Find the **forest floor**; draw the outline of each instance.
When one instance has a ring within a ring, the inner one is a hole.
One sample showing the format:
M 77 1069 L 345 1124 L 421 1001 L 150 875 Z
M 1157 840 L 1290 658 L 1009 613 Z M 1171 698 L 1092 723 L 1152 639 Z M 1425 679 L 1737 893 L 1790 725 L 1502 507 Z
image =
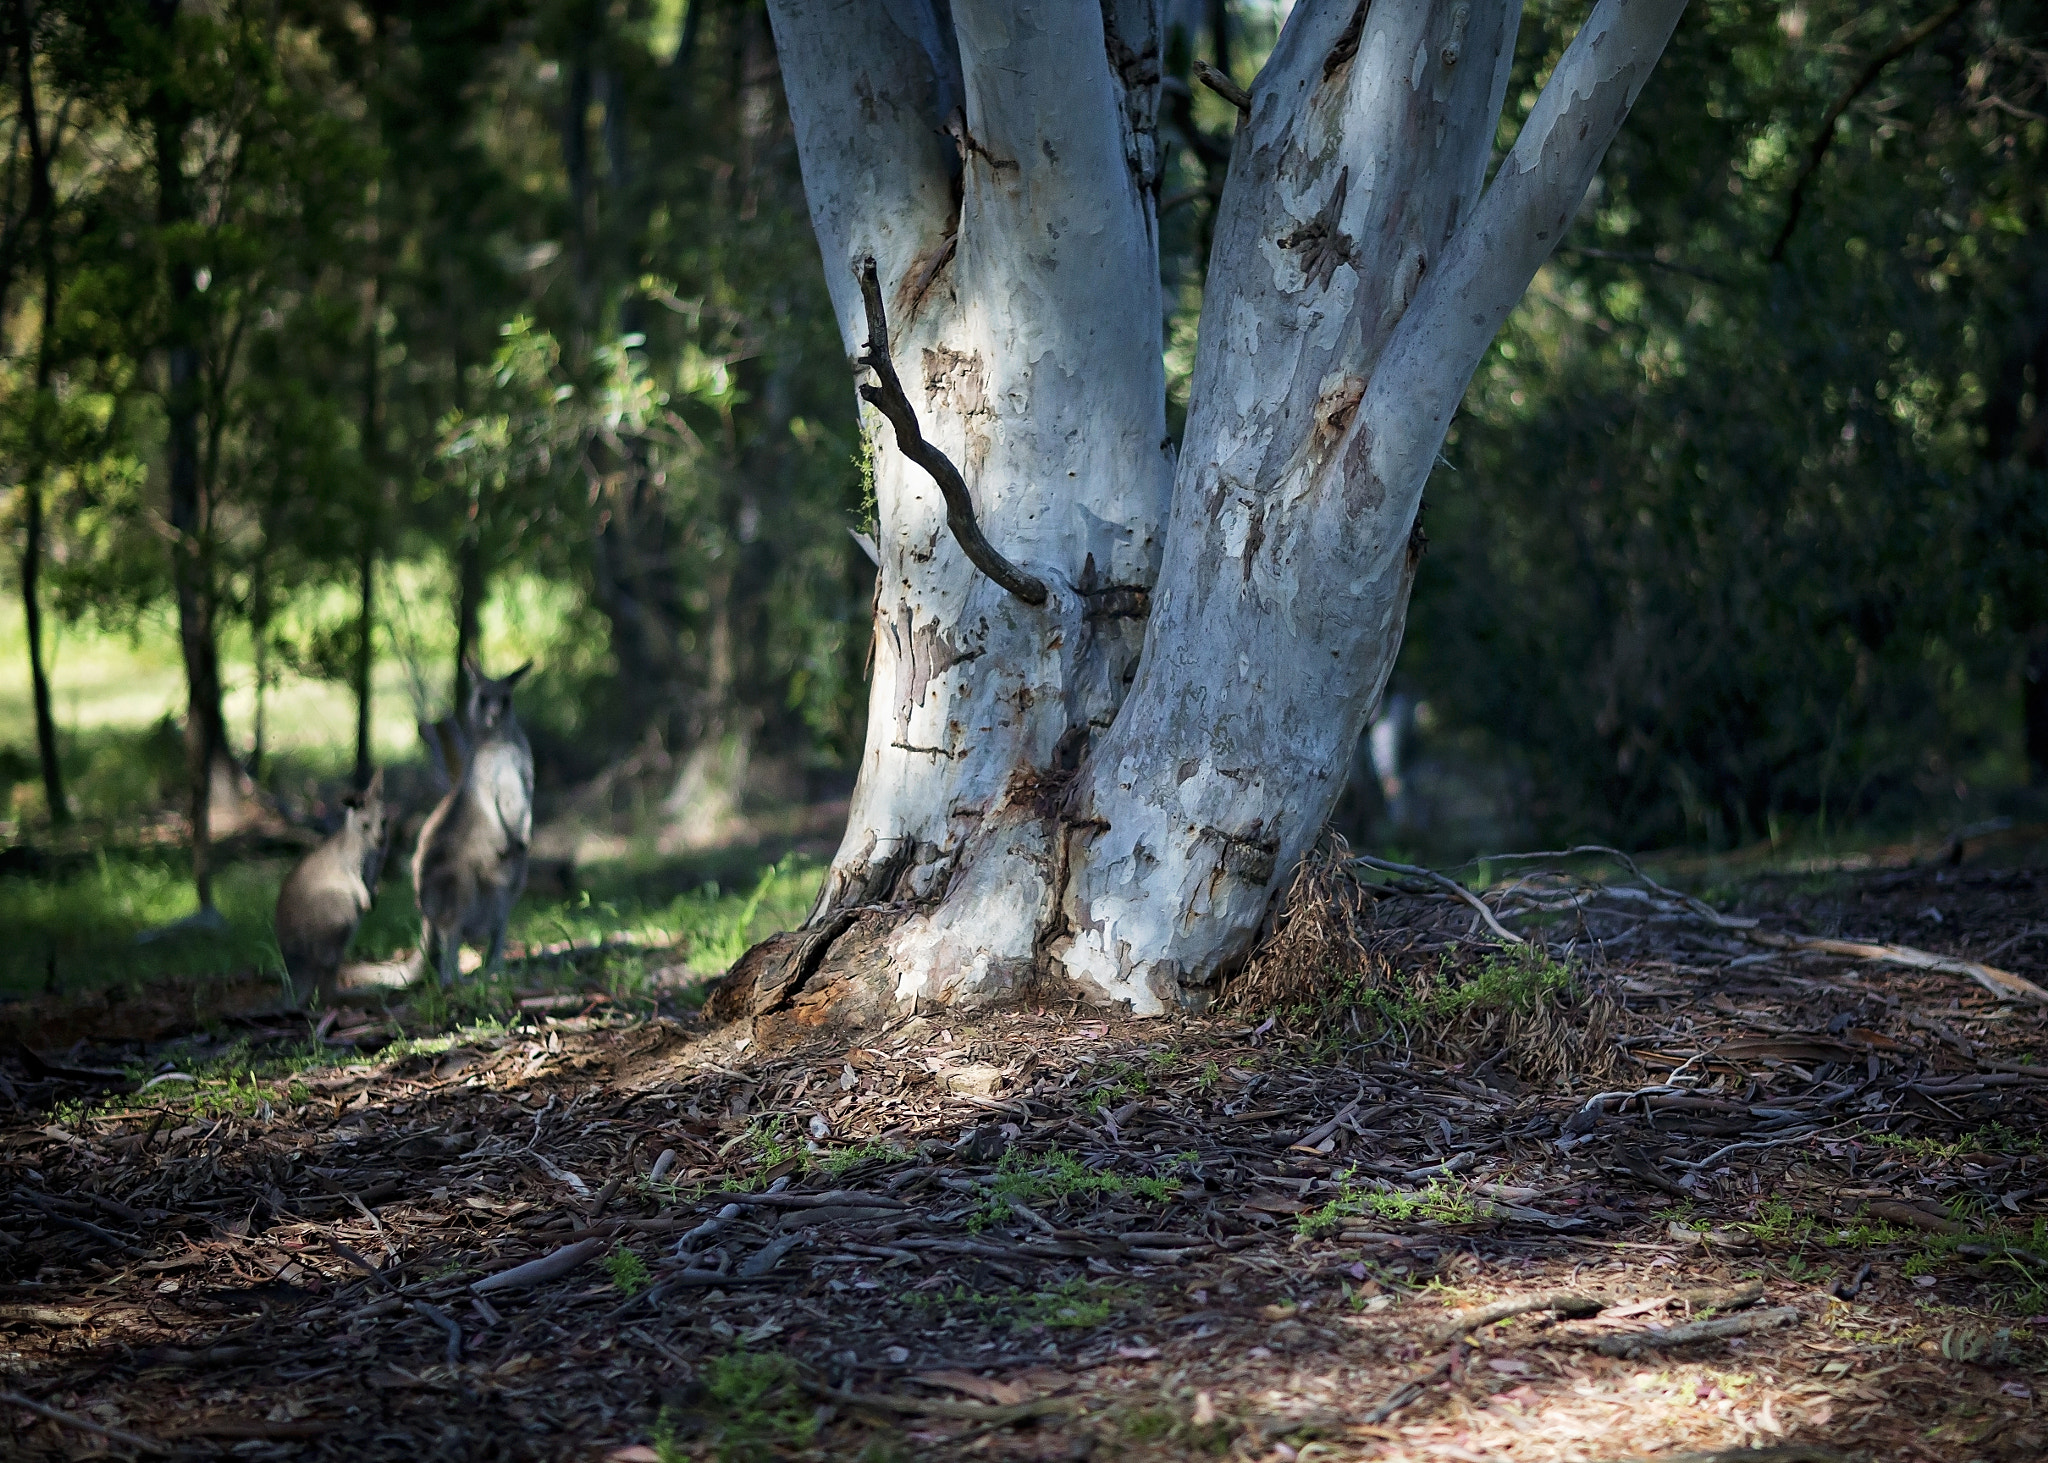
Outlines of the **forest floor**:
M 0 1075 L 0 1453 L 24 1459 L 170 1455 L 327 1459 L 1134 1459 L 1614 1460 L 1760 1448 L 1754 1459 L 2035 1460 L 2048 1451 L 2048 1010 L 1998 1001 L 1964 976 L 1755 944 L 1697 923 L 1648 921 L 1629 938 L 1575 945 L 1575 992 L 1508 979 L 1456 1010 L 1480 1044 L 1445 1045 L 1426 1029 L 1455 1006 L 1375 1006 L 1134 1022 L 1072 1008 L 912 1017 L 882 1030 L 771 1043 L 684 1011 L 625 1012 L 599 992 L 532 995 L 512 1020 L 397 1041 L 373 1022 L 350 1029 L 363 1051 L 266 1067 L 264 1053 L 304 1050 L 303 1018 L 254 1018 L 211 1038 L 14 1056 Z M 1773 929 L 1897 941 L 2043 978 L 2048 959 L 2048 870 L 1963 867 L 1745 884 L 1743 908 Z M 1371 915 L 1400 962 L 1441 975 L 1470 911 L 1420 892 L 1377 899 Z

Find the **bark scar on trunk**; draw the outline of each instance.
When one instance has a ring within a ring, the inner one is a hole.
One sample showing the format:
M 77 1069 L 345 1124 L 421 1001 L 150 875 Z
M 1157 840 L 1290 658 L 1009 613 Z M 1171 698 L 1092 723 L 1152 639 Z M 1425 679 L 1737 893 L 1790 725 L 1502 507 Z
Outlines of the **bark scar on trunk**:
M 1019 172 L 1020 164 L 1013 159 L 996 158 L 969 130 L 962 110 L 957 107 L 947 117 L 944 129 L 953 140 L 962 163 L 967 163 L 974 156 L 980 156 L 993 170 Z
M 1352 17 L 1326 57 L 1322 67 L 1323 80 L 1327 81 L 1341 68 L 1355 57 L 1360 46 L 1363 28 L 1370 8 L 1370 0 L 1359 0 Z
M 1357 266 L 1356 242 L 1339 228 L 1348 189 L 1349 167 L 1342 168 L 1329 199 L 1313 218 L 1277 241 L 1281 249 L 1301 249 L 1299 263 L 1302 270 L 1304 289 L 1311 280 L 1327 291 L 1338 265 Z
M 947 522 L 967 558 L 988 577 L 1028 605 L 1043 606 L 1050 596 L 1044 582 L 1014 566 L 988 541 L 977 522 L 970 493 L 958 469 L 944 453 L 923 439 L 913 408 L 899 380 L 891 357 L 887 323 L 875 260 L 871 255 L 860 261 L 857 270 L 870 335 L 857 364 L 873 371 L 879 384 L 860 386 L 860 395 L 887 418 L 896 432 L 900 452 L 932 477 L 947 504 Z

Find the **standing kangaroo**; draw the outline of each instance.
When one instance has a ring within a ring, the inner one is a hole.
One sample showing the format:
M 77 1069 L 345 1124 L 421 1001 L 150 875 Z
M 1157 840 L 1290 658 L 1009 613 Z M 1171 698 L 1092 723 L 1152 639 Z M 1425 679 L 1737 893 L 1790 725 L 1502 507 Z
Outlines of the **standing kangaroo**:
M 296 1001 L 303 1002 L 316 989 L 324 1003 L 331 1002 L 343 957 L 364 913 L 371 906 L 388 848 L 389 823 L 381 768 L 360 796 L 348 798 L 342 826 L 309 853 L 292 870 L 281 887 L 275 912 L 275 933 Z
M 486 946 L 486 970 L 500 963 L 508 918 L 525 884 L 532 823 L 533 765 L 531 749 L 512 709 L 511 688 L 531 669 L 531 662 L 501 679 L 489 679 L 472 660 L 466 664 L 471 690 L 463 722 L 471 750 L 460 780 L 436 807 L 422 828 L 413 862 L 415 892 L 423 920 L 419 969 L 436 968 L 443 985 L 456 979 L 461 945 Z

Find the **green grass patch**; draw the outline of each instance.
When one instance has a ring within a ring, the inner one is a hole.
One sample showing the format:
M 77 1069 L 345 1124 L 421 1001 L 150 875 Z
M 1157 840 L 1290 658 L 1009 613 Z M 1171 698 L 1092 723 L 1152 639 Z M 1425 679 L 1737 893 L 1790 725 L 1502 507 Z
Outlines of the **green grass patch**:
M 1275 1012 L 1292 1026 L 1306 1030 L 1331 1029 L 1360 1020 L 1368 1032 L 1442 1030 L 1488 1014 L 1532 1011 L 1571 998 L 1575 983 L 1570 967 L 1534 945 L 1494 947 L 1474 964 L 1461 965 L 1446 951 L 1433 968 L 1402 970 L 1398 984 L 1387 984 L 1377 972 L 1363 969 L 1335 970 L 1315 987 L 1311 999 Z M 1318 1056 L 1330 1056 L 1344 1044 L 1333 1037 L 1310 1048 Z
M 961 1285 L 945 1290 L 907 1292 L 902 1299 L 915 1308 L 943 1312 L 964 1311 L 986 1320 L 1006 1322 L 1013 1330 L 1048 1329 L 1087 1329 L 1102 1325 L 1135 1301 L 1137 1294 L 1131 1287 L 1074 1276 L 1053 1287 L 1032 1291 L 1015 1288 L 991 1292 L 978 1292 Z
M 912 1156 L 888 1144 L 877 1141 L 870 1141 L 829 1152 L 817 1160 L 813 1166 L 836 1178 L 864 1165 L 874 1164 L 878 1165 L 906 1161 Z
M 648 1288 L 651 1283 L 651 1273 L 644 1259 L 634 1251 L 621 1246 L 606 1256 L 604 1264 L 614 1286 L 628 1296 L 633 1296 Z
M 738 1351 L 712 1358 L 704 1370 L 702 1413 L 712 1456 L 724 1463 L 763 1463 L 808 1444 L 818 1429 L 817 1412 L 801 1391 L 797 1364 L 783 1353 Z M 664 1407 L 652 1432 L 652 1444 L 663 1463 L 681 1463 L 699 1454 L 698 1449 L 682 1442 L 676 1409 Z
M 1461 1185 L 1435 1180 L 1424 1190 L 1401 1191 L 1354 1184 L 1351 1170 L 1338 1177 L 1339 1192 L 1319 1208 L 1297 1217 L 1297 1232 L 1304 1237 L 1316 1237 L 1341 1227 L 1346 1219 L 1370 1217 L 1391 1223 L 1425 1221 L 1446 1224 L 1472 1223 L 1481 1216 L 1477 1204 Z
M 589 886 L 568 900 L 527 896 L 515 909 L 507 935 L 524 948 L 572 947 L 465 978 L 447 992 L 425 985 L 407 994 L 417 1021 L 430 1028 L 512 1011 L 517 989 L 537 983 L 600 987 L 622 1002 L 646 997 L 652 970 L 678 961 L 707 976 L 722 971 L 753 942 L 802 921 L 822 876 L 822 865 L 788 857 L 742 871 L 735 887 L 699 877 L 686 861 L 593 866 L 579 872 Z M 269 858 L 226 865 L 215 873 L 215 899 L 227 925 L 219 932 L 193 931 L 139 943 L 137 937 L 194 913 L 188 854 L 178 847 L 107 849 L 50 878 L 0 877 L 0 925 L 13 936 L 0 944 L 0 994 L 28 997 L 54 990 L 76 992 L 169 978 L 203 978 L 258 973 L 283 979 L 272 924 L 277 892 L 290 864 Z M 417 947 L 420 922 L 403 859 L 393 859 L 350 950 L 353 959 L 385 960 Z
M 1193 1154 L 1176 1155 L 1165 1160 L 1162 1173 L 1154 1175 L 1125 1175 L 1089 1168 L 1076 1156 L 1060 1148 L 1028 1155 L 1013 1147 L 1004 1153 L 992 1181 L 984 1208 L 969 1219 L 970 1230 L 978 1231 L 1014 1217 L 1011 1199 L 1030 1207 L 1090 1195 L 1135 1195 L 1157 1203 L 1167 1203 L 1179 1194 L 1181 1182 L 1173 1175 L 1194 1162 Z

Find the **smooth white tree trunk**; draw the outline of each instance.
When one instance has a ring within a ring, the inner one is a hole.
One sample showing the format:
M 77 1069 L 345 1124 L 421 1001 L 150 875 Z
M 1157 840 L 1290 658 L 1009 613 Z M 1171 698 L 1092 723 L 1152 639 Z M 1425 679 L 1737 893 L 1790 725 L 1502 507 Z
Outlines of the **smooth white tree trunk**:
M 811 983 L 866 983 L 870 1002 L 989 1000 L 1042 980 L 1146 1013 L 1201 1001 L 1249 949 L 1273 897 L 1328 816 L 1348 757 L 1396 656 L 1418 553 L 1420 493 L 1472 371 L 1569 219 L 1683 9 L 1683 0 L 1600 0 L 1490 184 L 1484 184 L 1520 15 L 1513 2 L 1297 4 L 1239 125 L 1210 267 L 1188 423 L 1177 473 L 1164 428 L 1152 125 L 1159 76 L 1157 8 L 1147 0 L 953 1 L 949 16 L 918 0 L 771 0 L 812 215 L 850 357 L 868 335 L 854 269 L 872 255 L 888 302 L 893 359 L 926 436 L 960 466 L 996 550 L 1051 588 L 1045 606 L 1026 605 L 972 567 L 948 531 L 940 493 L 871 410 L 881 553 L 868 740 L 847 832 L 805 936 L 753 971 L 760 1009 Z M 835 971 L 826 946 L 864 910 L 882 931 Z

